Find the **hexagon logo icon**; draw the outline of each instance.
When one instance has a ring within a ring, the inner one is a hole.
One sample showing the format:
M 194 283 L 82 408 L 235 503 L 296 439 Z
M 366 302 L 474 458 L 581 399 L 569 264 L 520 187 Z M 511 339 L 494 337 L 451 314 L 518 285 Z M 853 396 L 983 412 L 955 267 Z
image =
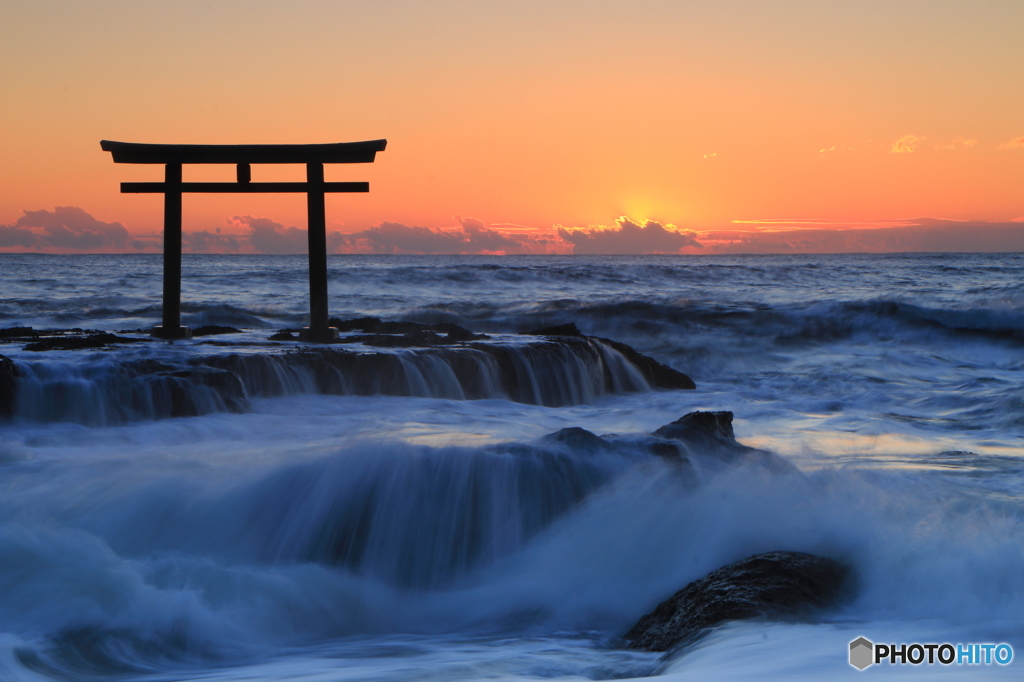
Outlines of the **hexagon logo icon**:
M 874 647 L 873 643 L 863 637 L 860 637 L 850 642 L 849 663 L 859 670 L 863 670 L 873 664 L 873 653 Z

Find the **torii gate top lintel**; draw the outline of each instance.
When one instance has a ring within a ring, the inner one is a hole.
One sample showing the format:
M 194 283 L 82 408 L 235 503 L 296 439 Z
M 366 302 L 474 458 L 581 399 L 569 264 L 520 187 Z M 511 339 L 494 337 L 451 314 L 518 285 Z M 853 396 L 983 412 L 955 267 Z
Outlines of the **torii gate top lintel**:
M 385 150 L 388 141 L 381 139 L 361 142 L 322 144 L 195 145 L 189 144 L 144 144 L 101 140 L 101 149 L 111 153 L 115 163 L 165 164 L 165 182 L 134 182 L 121 184 L 121 193 L 159 193 L 164 195 L 164 264 L 162 325 L 154 328 L 153 335 L 164 338 L 188 338 L 191 334 L 189 329 L 180 325 L 181 244 L 181 209 L 183 193 L 235 193 L 294 192 L 307 194 L 310 301 L 310 326 L 302 336 L 306 340 L 320 342 L 337 339 L 337 331 L 328 327 L 325 192 L 369 192 L 368 182 L 324 182 L 324 163 L 372 163 L 377 152 Z M 306 164 L 306 182 L 251 182 L 250 164 L 292 164 Z M 232 164 L 237 166 L 237 182 L 182 182 L 182 164 Z
M 374 161 L 376 152 L 385 150 L 387 141 L 382 139 L 369 141 L 325 144 L 275 144 L 229 145 L 159 144 L 132 143 L 104 140 L 100 143 L 103 151 L 111 152 L 115 163 L 152 164 L 181 163 L 186 164 L 228 164 L 251 163 L 285 164 L 290 163 L 370 163 Z

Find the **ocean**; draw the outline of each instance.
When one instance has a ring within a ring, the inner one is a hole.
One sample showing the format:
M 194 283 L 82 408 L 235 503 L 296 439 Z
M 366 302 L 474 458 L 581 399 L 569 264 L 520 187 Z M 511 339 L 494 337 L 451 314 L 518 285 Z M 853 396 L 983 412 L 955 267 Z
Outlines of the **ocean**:
M 452 358 L 405 348 L 376 349 L 403 378 L 399 388 L 359 389 L 340 381 L 329 392 L 297 342 L 268 342 L 275 330 L 303 327 L 309 310 L 305 256 L 184 255 L 182 290 L 183 325 L 231 325 L 242 332 L 175 342 L 148 341 L 93 349 L 34 351 L 0 338 L 0 349 L 22 372 L 11 417 L 0 417 L 0 680 L 564 680 L 657 677 L 675 680 L 815 680 L 870 675 L 887 679 L 1021 679 L 1024 632 L 1024 253 L 746 256 L 329 256 L 331 317 L 458 324 L 508 348 L 531 383 L 515 393 L 488 379 L 489 359 L 470 357 L 480 378 L 472 391 L 452 379 Z M 856 592 L 838 607 L 799 621 L 730 622 L 669 656 L 624 648 L 621 637 L 639 618 L 689 582 L 743 557 L 777 549 L 831 557 L 852 567 Z M 75 328 L 127 334 L 160 323 L 160 256 L 0 254 L 0 327 Z M 696 483 L 656 456 L 545 446 L 543 436 L 570 426 L 629 439 L 697 410 L 732 411 L 739 442 L 775 452 L 796 468 L 778 473 L 752 466 L 698 469 Z M 570 322 L 587 335 L 619 341 L 692 377 L 696 390 L 652 389 L 621 356 L 600 345 L 611 380 L 599 382 L 585 357 L 529 354 L 525 331 Z M 849 643 L 861 635 L 874 642 L 1008 643 L 1018 655 L 1009 665 L 877 665 L 861 673 L 848 663 Z M 200 357 L 219 368 L 262 363 L 232 403 L 195 377 Z M 153 399 L 152 367 L 174 391 L 189 391 L 184 412 Z

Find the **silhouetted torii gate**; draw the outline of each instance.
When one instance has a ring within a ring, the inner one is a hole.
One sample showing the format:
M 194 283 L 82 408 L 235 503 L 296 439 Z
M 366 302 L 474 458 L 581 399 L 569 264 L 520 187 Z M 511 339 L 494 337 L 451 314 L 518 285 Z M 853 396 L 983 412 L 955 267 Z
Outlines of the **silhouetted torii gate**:
M 162 325 L 153 329 L 153 336 L 170 339 L 191 337 L 191 330 L 180 325 L 182 193 L 292 193 L 303 192 L 307 193 L 310 302 L 310 326 L 302 336 L 304 340 L 320 342 L 337 338 L 337 332 L 328 326 L 325 196 L 329 192 L 369 192 L 369 182 L 325 182 L 323 163 L 372 163 L 377 152 L 385 150 L 386 140 L 328 144 L 286 145 L 189 145 L 129 143 L 103 140 L 100 148 L 112 153 L 114 163 L 165 164 L 165 182 L 121 182 L 121 193 L 164 193 L 164 265 Z M 307 182 L 251 182 L 252 163 L 284 164 L 305 163 L 307 171 Z M 237 166 L 237 182 L 182 182 L 182 164 L 233 164 Z

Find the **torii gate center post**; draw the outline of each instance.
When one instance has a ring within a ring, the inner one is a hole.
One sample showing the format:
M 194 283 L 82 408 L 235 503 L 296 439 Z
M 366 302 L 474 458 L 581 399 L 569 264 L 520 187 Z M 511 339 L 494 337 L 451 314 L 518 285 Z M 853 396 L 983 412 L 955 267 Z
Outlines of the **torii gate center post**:
M 191 338 L 191 331 L 180 324 L 182 221 L 182 193 L 307 193 L 310 300 L 310 326 L 299 336 L 303 341 L 328 342 L 338 338 L 337 330 L 328 326 L 325 196 L 327 192 L 369 192 L 369 182 L 325 182 L 323 164 L 328 163 L 372 163 L 377 152 L 385 150 L 387 141 L 381 140 L 346 143 L 294 145 L 188 145 L 128 143 L 104 140 L 100 143 L 103 150 L 112 153 L 114 163 L 165 164 L 165 182 L 121 182 L 121 193 L 164 193 L 163 296 L 162 324 L 152 330 L 153 336 L 166 339 Z M 279 164 L 302 163 L 306 165 L 307 182 L 251 182 L 251 166 L 255 163 Z M 237 182 L 182 182 L 182 164 L 234 164 L 237 168 Z

